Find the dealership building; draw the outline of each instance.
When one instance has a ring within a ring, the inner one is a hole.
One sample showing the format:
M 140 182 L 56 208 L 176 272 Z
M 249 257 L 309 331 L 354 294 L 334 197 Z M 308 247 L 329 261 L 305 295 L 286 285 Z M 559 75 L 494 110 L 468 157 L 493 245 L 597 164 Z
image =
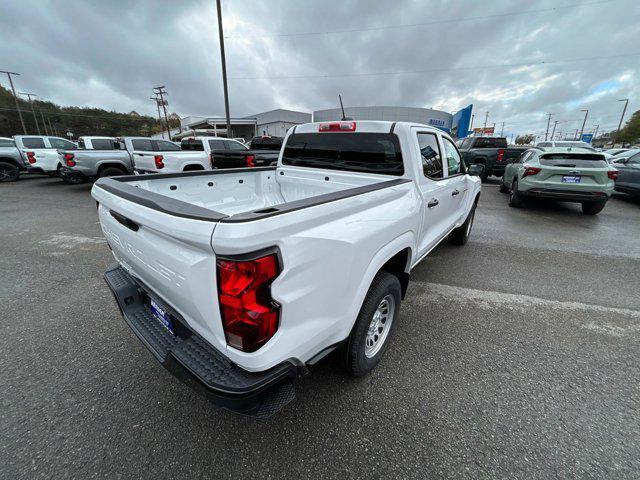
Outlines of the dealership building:
M 226 119 L 222 116 L 212 116 L 192 115 L 181 118 L 181 128 L 171 132 L 172 139 L 177 139 L 194 135 L 209 135 L 243 139 L 247 140 L 255 136 L 265 135 L 283 137 L 290 128 L 296 125 L 313 121 L 317 122 L 334 121 L 339 120 L 343 117 L 341 108 L 315 110 L 313 114 L 283 109 L 277 109 L 243 117 L 230 117 L 231 132 L 228 136 L 226 129 Z M 450 133 L 457 138 L 462 138 L 468 136 L 471 116 L 472 104 L 452 114 L 441 110 L 413 107 L 374 106 L 358 107 L 345 107 L 345 116 L 354 120 L 400 121 L 425 124 L 435 127 Z

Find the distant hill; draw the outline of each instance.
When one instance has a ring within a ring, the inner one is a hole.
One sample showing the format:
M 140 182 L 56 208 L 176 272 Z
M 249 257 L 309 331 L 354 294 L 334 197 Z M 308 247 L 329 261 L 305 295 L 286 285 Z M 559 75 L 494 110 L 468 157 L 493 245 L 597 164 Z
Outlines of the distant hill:
M 75 107 L 62 107 L 51 102 L 34 100 L 33 104 L 41 133 L 46 134 L 43 125 L 43 114 L 48 133 L 57 136 L 66 137 L 66 132 L 71 131 L 75 138 L 85 135 L 112 136 L 147 136 L 160 132 L 160 127 L 157 119 L 132 111 L 128 113 L 120 113 L 97 108 Z M 0 136 L 10 137 L 23 132 L 13 96 L 10 90 L 0 86 Z M 23 99 L 19 99 L 19 106 L 24 119 L 28 134 L 38 134 L 30 103 Z M 179 117 L 175 114 L 171 114 L 169 124 L 175 128 L 179 125 Z M 174 125 L 176 117 L 178 123 Z

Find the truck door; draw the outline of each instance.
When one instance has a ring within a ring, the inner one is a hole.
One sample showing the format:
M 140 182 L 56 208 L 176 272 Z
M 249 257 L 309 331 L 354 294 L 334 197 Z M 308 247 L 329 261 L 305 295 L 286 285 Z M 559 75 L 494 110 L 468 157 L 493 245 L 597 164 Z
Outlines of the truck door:
M 418 175 L 417 182 L 422 195 L 422 199 L 424 203 L 422 211 L 423 215 L 418 245 L 418 257 L 423 256 L 438 243 L 443 236 L 447 234 L 451 221 L 447 216 L 450 209 L 451 195 L 450 179 L 447 179 L 443 164 L 442 146 L 436 133 L 428 131 L 421 131 L 418 127 L 413 129 L 419 151 L 422 175 Z
M 449 219 L 452 222 L 451 227 L 463 217 L 467 209 L 467 201 L 468 191 L 467 178 L 465 172 L 466 171 L 462 161 L 462 156 L 453 142 L 448 137 L 442 136 L 443 148 L 445 155 L 445 174 L 447 179 L 448 187 L 447 193 L 449 201 L 447 207 Z

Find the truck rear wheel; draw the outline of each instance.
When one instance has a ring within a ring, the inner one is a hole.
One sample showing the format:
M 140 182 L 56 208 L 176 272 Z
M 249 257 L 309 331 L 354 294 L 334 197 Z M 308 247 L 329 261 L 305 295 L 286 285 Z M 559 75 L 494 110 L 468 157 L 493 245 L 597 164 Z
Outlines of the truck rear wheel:
M 4 183 L 7 182 L 11 182 L 15 181 L 19 178 L 20 172 L 17 166 L 7 162 L 0 162 L 0 182 Z
M 380 271 L 374 279 L 365 298 L 354 326 L 342 353 L 345 367 L 350 374 L 359 377 L 368 373 L 378 364 L 388 345 L 398 319 L 401 299 L 401 286 L 397 277 L 385 271 Z
M 115 176 L 124 175 L 127 173 L 120 168 L 113 166 L 108 166 L 100 170 L 100 171 L 98 176 L 101 178 L 106 177 L 110 177 Z

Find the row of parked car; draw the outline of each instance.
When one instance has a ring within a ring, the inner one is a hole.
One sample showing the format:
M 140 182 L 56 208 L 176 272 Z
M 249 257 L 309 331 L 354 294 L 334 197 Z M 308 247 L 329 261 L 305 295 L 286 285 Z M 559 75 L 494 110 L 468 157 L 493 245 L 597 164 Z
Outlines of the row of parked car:
M 185 138 L 179 143 L 166 140 L 143 137 L 104 137 L 90 136 L 80 137 L 77 143 L 62 138 L 49 136 L 29 136 L 17 135 L 12 138 L 0 138 L 0 182 L 16 181 L 22 172 L 38 173 L 61 177 L 67 183 L 80 183 L 97 178 L 129 174 L 163 173 L 272 165 L 276 163 L 282 142 L 282 137 L 256 137 L 245 143 L 237 139 L 208 136 L 198 136 Z
M 470 137 L 458 141 L 458 146 L 466 163 L 480 165 L 482 169 L 480 175 L 483 182 L 491 175 L 501 177 L 500 192 L 509 193 L 509 205 L 513 207 L 522 207 L 528 198 L 534 197 L 581 203 L 583 213 L 593 215 L 600 212 L 614 191 L 640 196 L 640 149 L 614 149 L 600 153 L 587 143 L 578 141 L 557 141 L 539 142 L 535 147 L 527 146 L 508 146 L 505 137 Z

